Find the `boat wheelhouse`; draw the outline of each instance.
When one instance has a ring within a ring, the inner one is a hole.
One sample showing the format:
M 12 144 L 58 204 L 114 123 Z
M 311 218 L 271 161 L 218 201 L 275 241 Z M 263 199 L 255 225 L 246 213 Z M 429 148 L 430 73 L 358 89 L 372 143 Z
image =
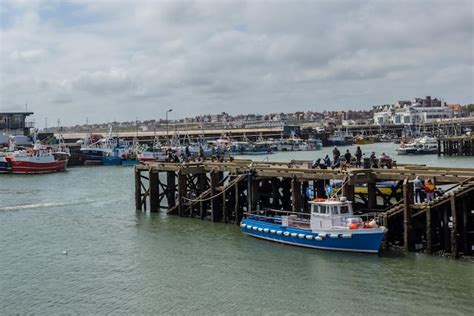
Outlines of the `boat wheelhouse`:
M 241 222 L 241 229 L 246 235 L 286 244 L 318 249 L 358 252 L 378 253 L 387 230 L 384 226 L 378 226 L 374 218 L 369 222 L 364 223 L 360 217 L 354 215 L 351 202 L 342 198 L 338 200 L 316 199 L 310 202 L 311 212 L 304 217 L 294 214 L 281 216 L 279 215 L 267 216 L 251 214 Z

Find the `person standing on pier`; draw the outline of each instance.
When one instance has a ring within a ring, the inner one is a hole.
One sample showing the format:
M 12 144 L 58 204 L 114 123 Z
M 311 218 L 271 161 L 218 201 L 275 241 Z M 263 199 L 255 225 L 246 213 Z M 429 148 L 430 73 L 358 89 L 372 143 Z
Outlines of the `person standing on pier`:
M 426 196 L 426 200 L 427 202 L 435 200 L 434 199 L 434 193 L 436 188 L 434 184 L 431 179 L 428 179 L 424 187 L 424 189 Z
M 356 153 L 355 151 L 356 163 L 356 167 L 360 167 L 361 165 L 362 152 L 360 146 L 357 146 Z
M 346 164 L 350 164 L 351 162 L 352 155 L 351 154 L 349 150 L 350 149 L 347 149 L 345 155 L 344 155 L 346 162 Z
M 423 182 L 420 179 L 417 175 L 414 181 L 415 199 L 415 203 L 421 203 L 422 201 L 422 191 L 424 188 Z
M 333 160 L 335 161 L 339 160 L 340 155 L 341 155 L 339 150 L 338 149 L 336 145 L 333 150 Z

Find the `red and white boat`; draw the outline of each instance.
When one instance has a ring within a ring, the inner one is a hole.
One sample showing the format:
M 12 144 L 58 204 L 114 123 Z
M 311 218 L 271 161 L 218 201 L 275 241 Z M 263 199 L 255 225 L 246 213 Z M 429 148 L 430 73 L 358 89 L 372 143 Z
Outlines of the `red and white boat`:
M 51 150 L 37 144 L 36 143 L 33 149 L 20 150 L 12 151 L 4 158 L 11 167 L 11 173 L 22 174 L 32 174 L 51 173 L 65 170 L 67 165 L 68 159 L 57 159 Z

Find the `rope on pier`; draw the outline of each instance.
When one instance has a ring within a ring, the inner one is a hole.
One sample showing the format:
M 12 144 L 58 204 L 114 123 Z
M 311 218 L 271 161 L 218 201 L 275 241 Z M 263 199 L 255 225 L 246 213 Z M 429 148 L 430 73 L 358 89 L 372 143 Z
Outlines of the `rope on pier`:
M 226 187 L 220 192 L 219 193 L 207 198 L 199 199 L 191 199 L 184 197 L 182 198 L 184 199 L 191 202 L 202 202 L 214 199 L 215 198 L 222 195 L 231 188 L 235 187 L 233 186 L 235 185 L 247 175 L 243 174 L 241 175 L 239 175 L 238 178 L 234 179 L 232 184 L 230 184 Z

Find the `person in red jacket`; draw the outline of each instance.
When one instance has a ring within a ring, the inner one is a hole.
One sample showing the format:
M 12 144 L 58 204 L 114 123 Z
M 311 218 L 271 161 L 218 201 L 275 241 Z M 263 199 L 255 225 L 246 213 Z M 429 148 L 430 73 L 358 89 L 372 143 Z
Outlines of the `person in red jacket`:
M 434 193 L 436 188 L 432 180 L 430 179 L 429 178 L 425 184 L 424 189 L 426 196 L 426 202 L 433 201 L 434 197 Z

